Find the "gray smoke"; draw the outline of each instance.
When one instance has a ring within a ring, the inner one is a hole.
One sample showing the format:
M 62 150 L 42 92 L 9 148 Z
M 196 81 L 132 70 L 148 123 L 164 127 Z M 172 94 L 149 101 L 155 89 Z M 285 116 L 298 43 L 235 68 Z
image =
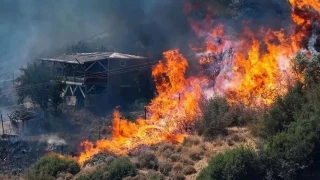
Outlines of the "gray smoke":
M 262 0 L 258 1 L 254 0 L 204 0 L 200 1 L 190 0 L 53 0 L 0 0 L 0 66 L 5 66 L 5 70 L 20 67 L 29 61 L 42 56 L 49 56 L 58 53 L 64 52 L 66 45 L 74 43 L 80 40 L 88 40 L 96 34 L 102 34 L 107 39 L 102 42 L 106 45 L 108 50 L 114 50 L 122 52 L 136 54 L 141 52 L 158 59 L 163 51 L 173 48 L 180 48 L 182 52 L 188 53 L 190 41 L 195 37 L 190 27 L 184 11 L 184 7 L 185 1 L 189 1 L 195 4 L 200 8 L 194 10 L 187 16 L 201 20 L 204 18 L 207 12 L 207 7 L 211 6 L 214 11 L 216 11 L 213 1 L 223 4 L 231 10 L 238 9 L 238 12 L 232 16 L 224 15 L 217 17 L 217 21 L 222 21 L 226 24 L 232 26 L 232 31 L 237 31 L 243 20 L 250 20 L 252 26 L 260 27 L 261 24 L 277 28 L 284 25 L 278 21 L 285 22 L 289 17 L 290 9 L 286 0 Z
M 147 51 L 160 51 L 173 46 L 178 46 L 180 39 L 188 33 L 188 28 L 186 20 L 182 21 L 183 13 L 181 8 L 182 4 L 168 0 L 163 0 L 159 1 L 155 0 L 81 0 L 27 0 L 2 0 L 0 3 L 0 65 L 5 66 L 5 69 L 21 67 L 24 63 L 34 59 L 40 56 L 49 56 L 53 54 L 63 52 L 67 44 L 71 44 L 80 40 L 88 40 L 92 35 L 103 33 L 109 36 L 107 43 L 112 45 L 112 50 L 125 51 L 128 53 L 135 53 L 135 49 L 132 49 L 139 41 Z M 184 27 L 179 26 L 184 23 Z

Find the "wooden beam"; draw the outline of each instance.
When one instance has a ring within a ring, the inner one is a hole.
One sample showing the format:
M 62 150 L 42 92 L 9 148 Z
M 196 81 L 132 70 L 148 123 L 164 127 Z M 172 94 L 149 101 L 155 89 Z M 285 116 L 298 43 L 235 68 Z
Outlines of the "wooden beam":
M 84 98 L 85 98 L 85 93 L 83 91 L 81 86 L 79 86 L 79 88 Z
M 92 85 L 92 87 L 88 89 L 87 93 L 88 93 L 96 86 Z
M 85 72 L 89 70 L 96 62 L 96 61 L 92 63 L 89 67 L 85 69 Z
M 108 71 L 108 70 L 100 61 L 96 61 L 106 70 L 104 71 Z
M 70 92 L 71 90 L 71 94 L 73 97 L 73 91 L 71 86 L 69 86 Z
M 79 86 L 75 86 L 73 93 L 74 95 L 75 92 Z

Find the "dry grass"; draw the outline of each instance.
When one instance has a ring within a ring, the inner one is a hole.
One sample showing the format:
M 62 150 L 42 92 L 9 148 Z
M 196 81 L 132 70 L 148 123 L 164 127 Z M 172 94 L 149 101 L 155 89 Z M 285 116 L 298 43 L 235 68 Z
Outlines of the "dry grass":
M 181 158 L 181 157 L 180 153 L 173 153 L 172 155 L 171 153 L 170 159 L 172 162 L 176 162 L 180 160 Z
M 170 171 L 171 173 L 172 168 L 173 168 L 171 163 L 167 162 L 160 162 L 159 165 L 159 170 L 162 174 L 167 175 L 169 175 Z
M 195 174 L 197 172 L 195 168 L 193 166 L 189 165 L 190 166 L 186 166 L 182 169 L 184 170 L 182 171 L 184 175 L 188 175 Z
M 137 159 L 138 161 L 137 165 L 138 165 L 137 167 L 141 168 L 152 169 L 157 170 L 158 168 L 158 159 L 153 151 L 145 151 L 140 153 Z
M 195 135 L 186 138 L 182 144 L 178 144 L 162 143 L 154 147 L 152 147 L 153 151 L 149 150 L 132 155 L 130 158 L 133 163 L 137 165 L 138 169 L 138 175 L 135 177 L 126 178 L 132 180 L 139 180 L 137 179 L 147 180 L 148 171 L 150 177 L 155 177 L 159 174 L 160 180 L 163 174 L 167 179 L 178 180 L 195 180 L 199 172 L 207 166 L 210 159 L 217 154 L 241 145 L 247 147 L 256 148 L 256 141 L 250 133 L 250 130 L 246 128 L 241 128 L 235 127 L 233 128 L 228 128 L 228 135 L 218 137 L 213 141 L 204 141 L 203 138 Z M 153 168 L 153 171 L 144 169 L 152 166 L 146 165 L 149 161 L 150 157 L 156 157 L 158 168 Z M 96 169 L 91 167 L 85 168 L 80 172 L 85 174 Z

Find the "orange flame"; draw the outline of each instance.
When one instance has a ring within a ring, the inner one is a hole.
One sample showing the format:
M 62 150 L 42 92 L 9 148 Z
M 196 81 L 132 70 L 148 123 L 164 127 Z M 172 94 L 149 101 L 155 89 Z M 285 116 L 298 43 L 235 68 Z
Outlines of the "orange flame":
M 248 51 L 246 54 L 242 52 L 236 52 L 233 72 L 235 77 L 229 82 L 232 84 L 238 85 L 227 90 L 226 96 L 230 102 L 239 102 L 251 107 L 258 107 L 271 105 L 276 97 L 280 95 L 284 95 L 287 91 L 287 86 L 292 82 L 295 77 L 291 70 L 291 60 L 298 50 L 291 47 L 291 42 L 289 38 L 286 38 L 283 30 L 279 31 L 274 31 L 268 30 L 265 34 L 265 38 L 262 43 L 253 37 L 251 37 L 251 46 L 248 46 Z M 262 50 L 262 45 L 265 45 L 266 50 Z M 276 43 L 273 41 L 279 41 Z
M 202 54 L 199 58 L 199 62 L 205 69 L 211 73 L 210 77 L 214 82 L 214 94 L 225 95 L 230 103 L 242 103 L 249 107 L 257 107 L 268 106 L 272 104 L 278 95 L 284 95 L 287 91 L 287 86 L 296 80 L 302 78 L 292 72 L 292 59 L 300 49 L 306 46 L 304 43 L 309 40 L 312 28 L 312 21 L 316 21 L 320 22 L 319 13 L 313 11 L 319 11 L 320 3 L 318 0 L 289 0 L 292 6 L 292 14 L 291 16 L 296 27 L 295 31 L 290 32 L 283 30 L 276 31 L 269 29 L 258 32 L 251 31 L 248 25 L 244 24 L 244 31 L 239 36 L 229 36 L 225 33 L 224 26 L 220 24 L 216 24 L 209 12 L 205 18 L 200 22 L 189 17 L 189 22 L 196 35 L 206 38 L 205 48 L 196 48 L 192 45 L 192 49 L 198 54 Z M 192 8 L 196 8 L 187 3 L 186 13 L 190 12 Z
M 224 94 L 230 103 L 242 103 L 249 107 L 268 106 L 274 102 L 276 96 L 286 94 L 287 86 L 298 78 L 291 70 L 291 60 L 300 49 L 305 46 L 302 42 L 310 37 L 310 31 L 314 20 L 320 22 L 319 13 L 311 13 L 303 10 L 310 8 L 314 11 L 320 11 L 320 3 L 312 0 L 288 0 L 292 7 L 292 18 L 296 28 L 294 33 L 283 30 L 275 31 L 270 29 L 253 32 L 249 28 L 245 28 L 244 32 L 236 37 L 227 35 L 224 26 L 212 20 L 212 8 L 202 22 L 188 18 L 191 27 L 199 37 L 205 37 L 204 47 L 191 46 L 196 53 L 200 64 L 212 75 L 196 78 L 186 78 L 185 73 L 188 66 L 187 60 L 176 50 L 171 50 L 164 53 L 164 60 L 160 61 L 158 65 L 154 66 L 152 73 L 158 94 L 147 107 L 148 113 L 147 119 L 138 118 L 135 122 L 131 122 L 126 119 L 122 119 L 119 111 L 115 110 L 113 114 L 113 121 L 112 138 L 100 140 L 94 143 L 87 141 L 82 142 L 84 150 L 77 159 L 81 165 L 98 152 L 109 151 L 121 156 L 142 145 L 153 145 L 162 142 L 182 142 L 187 133 L 185 126 L 193 123 L 198 116 L 200 111 L 199 105 L 201 100 L 203 84 L 208 85 L 209 78 L 214 80 L 213 94 Z M 189 13 L 197 5 L 186 3 L 185 12 Z
M 107 139 L 100 140 L 94 145 L 93 143 L 86 141 L 82 143 L 84 150 L 80 155 L 78 159 L 78 163 L 82 164 L 96 154 L 100 152 L 107 151 L 112 152 L 118 155 L 122 155 L 127 153 L 131 150 L 141 145 L 151 145 L 166 141 L 167 142 L 182 142 L 186 134 L 181 128 L 185 125 L 193 121 L 199 115 L 199 105 L 201 94 L 201 89 L 199 80 L 191 78 L 187 80 L 184 75 L 188 64 L 186 59 L 176 50 L 171 50 L 164 53 L 164 60 L 154 67 L 152 74 L 155 80 L 158 96 L 152 100 L 151 104 L 147 107 L 148 111 L 148 115 L 147 119 L 138 118 L 135 122 L 131 122 L 125 119 L 122 119 L 119 111 L 115 110 L 113 114 L 113 124 L 112 139 L 107 140 Z
M 307 8 L 312 8 L 317 11 L 320 11 L 320 1 L 318 0 L 289 0 L 290 4 L 294 7 L 296 7 L 300 9 Z

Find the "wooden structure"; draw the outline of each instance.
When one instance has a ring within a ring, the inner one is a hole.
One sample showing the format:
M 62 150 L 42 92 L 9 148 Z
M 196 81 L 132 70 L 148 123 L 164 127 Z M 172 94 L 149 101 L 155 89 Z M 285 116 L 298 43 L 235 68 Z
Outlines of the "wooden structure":
M 67 86 L 63 93 L 67 105 L 77 105 L 95 108 L 98 106 L 105 108 L 112 107 L 116 105 L 120 105 L 125 102 L 135 97 L 135 94 L 138 89 L 135 85 L 135 76 L 142 70 L 150 69 L 154 63 L 149 61 L 149 59 L 144 57 L 113 52 L 98 52 L 94 53 L 87 53 L 67 54 L 56 57 L 48 58 L 40 58 L 42 62 L 47 64 L 51 67 L 55 77 L 59 77 L 66 82 Z

